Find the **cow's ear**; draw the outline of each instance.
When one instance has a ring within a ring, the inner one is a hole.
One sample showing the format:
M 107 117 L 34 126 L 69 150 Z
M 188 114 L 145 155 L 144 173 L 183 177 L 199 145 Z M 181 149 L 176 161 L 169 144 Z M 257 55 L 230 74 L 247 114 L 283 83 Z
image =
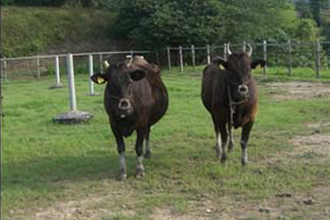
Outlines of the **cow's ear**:
M 257 67 L 259 64 L 262 68 L 263 67 L 266 65 L 266 61 L 259 59 L 257 60 L 253 60 L 250 65 L 251 67 L 251 69 L 253 69 Z
M 102 84 L 106 82 L 107 81 L 109 81 L 110 75 L 108 74 L 97 73 L 97 74 L 92 75 L 91 78 L 92 81 L 98 84 Z
M 142 70 L 136 70 L 130 73 L 131 78 L 133 81 L 137 81 L 142 79 L 146 76 L 146 72 Z
M 222 65 L 226 70 L 228 66 L 228 62 L 224 60 L 224 59 L 218 56 L 212 59 L 212 63 L 219 66 L 219 69 Z

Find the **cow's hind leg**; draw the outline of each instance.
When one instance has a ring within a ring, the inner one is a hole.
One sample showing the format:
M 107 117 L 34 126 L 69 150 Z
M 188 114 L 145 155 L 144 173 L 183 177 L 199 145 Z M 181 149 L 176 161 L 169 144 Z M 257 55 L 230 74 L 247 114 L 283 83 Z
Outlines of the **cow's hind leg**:
M 242 130 L 241 139 L 241 144 L 242 152 L 241 161 L 242 165 L 246 165 L 248 162 L 247 146 L 250 132 L 252 128 L 253 124 L 252 120 L 251 122 L 250 122 L 243 126 Z
M 123 180 L 127 178 L 126 169 L 125 152 L 125 144 L 123 138 L 124 137 L 117 135 L 119 136 L 116 136 L 117 149 L 119 154 L 119 162 L 120 166 L 119 173 L 119 179 L 122 180 Z
M 145 152 L 144 156 L 146 159 L 150 159 L 151 155 L 150 146 L 150 138 L 149 140 L 150 136 L 150 128 L 148 128 L 148 129 L 145 136 Z
M 143 163 L 143 143 L 146 133 L 147 132 L 143 129 L 139 129 L 138 131 L 137 129 L 137 136 L 136 143 L 135 147 L 137 156 L 137 162 L 136 173 L 136 177 L 141 177 L 145 176 L 144 168 Z

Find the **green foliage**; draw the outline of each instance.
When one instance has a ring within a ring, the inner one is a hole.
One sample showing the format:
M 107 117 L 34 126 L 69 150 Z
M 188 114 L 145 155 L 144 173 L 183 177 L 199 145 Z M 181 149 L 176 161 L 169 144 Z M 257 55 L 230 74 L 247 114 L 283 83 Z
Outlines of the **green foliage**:
M 54 10 L 51 8 L 32 8 L 10 7 L 1 8 L 1 55 L 7 57 L 24 56 L 33 55 L 41 52 L 45 52 L 50 49 L 59 47 L 66 44 L 70 46 L 70 51 L 76 44 L 80 47 L 85 46 L 87 41 L 94 45 L 98 39 L 108 39 L 108 28 L 111 24 L 114 15 L 103 11 L 97 10 L 90 11 L 85 9 L 58 9 Z

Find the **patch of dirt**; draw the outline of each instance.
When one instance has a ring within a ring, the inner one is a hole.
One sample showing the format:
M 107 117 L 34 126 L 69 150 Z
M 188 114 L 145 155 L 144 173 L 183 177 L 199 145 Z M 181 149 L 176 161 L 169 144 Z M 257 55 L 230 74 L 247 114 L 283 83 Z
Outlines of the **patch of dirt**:
M 291 82 L 287 83 L 267 83 L 263 86 L 269 89 L 268 92 L 276 101 L 295 100 L 304 100 L 308 99 L 328 97 L 330 98 L 330 84 L 328 83 L 323 83 L 303 82 Z
M 315 153 L 321 155 L 325 155 L 330 156 L 330 134 L 313 134 L 315 135 L 303 136 L 295 136 L 292 140 L 293 143 L 295 147 L 294 154 L 298 156 L 303 154 L 309 152 Z

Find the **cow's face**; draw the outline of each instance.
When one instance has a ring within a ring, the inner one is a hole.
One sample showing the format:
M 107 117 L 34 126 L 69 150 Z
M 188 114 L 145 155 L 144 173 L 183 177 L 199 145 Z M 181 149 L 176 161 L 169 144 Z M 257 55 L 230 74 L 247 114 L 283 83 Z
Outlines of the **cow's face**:
M 101 84 L 107 82 L 107 94 L 104 95 L 109 98 L 110 98 L 113 103 L 115 103 L 115 110 L 116 108 L 115 116 L 118 117 L 124 118 L 133 114 L 135 106 L 134 99 L 133 86 L 134 82 L 142 79 L 146 76 L 146 72 L 142 68 L 138 68 L 135 66 L 128 65 L 127 61 L 122 63 L 112 64 L 108 68 L 106 73 L 101 74 L 99 73 L 91 76 L 92 81 L 98 84 Z
M 251 62 L 252 49 L 249 44 L 250 49 L 249 53 L 245 52 L 239 53 L 233 53 L 228 49 L 229 56 L 227 61 L 220 59 L 216 60 L 226 69 L 226 77 L 232 96 L 236 101 L 240 101 L 245 99 L 249 97 L 250 93 L 249 92 L 249 84 L 251 80 L 251 69 L 255 68 L 259 65 L 264 66 L 266 61 L 260 60 L 256 60 Z

